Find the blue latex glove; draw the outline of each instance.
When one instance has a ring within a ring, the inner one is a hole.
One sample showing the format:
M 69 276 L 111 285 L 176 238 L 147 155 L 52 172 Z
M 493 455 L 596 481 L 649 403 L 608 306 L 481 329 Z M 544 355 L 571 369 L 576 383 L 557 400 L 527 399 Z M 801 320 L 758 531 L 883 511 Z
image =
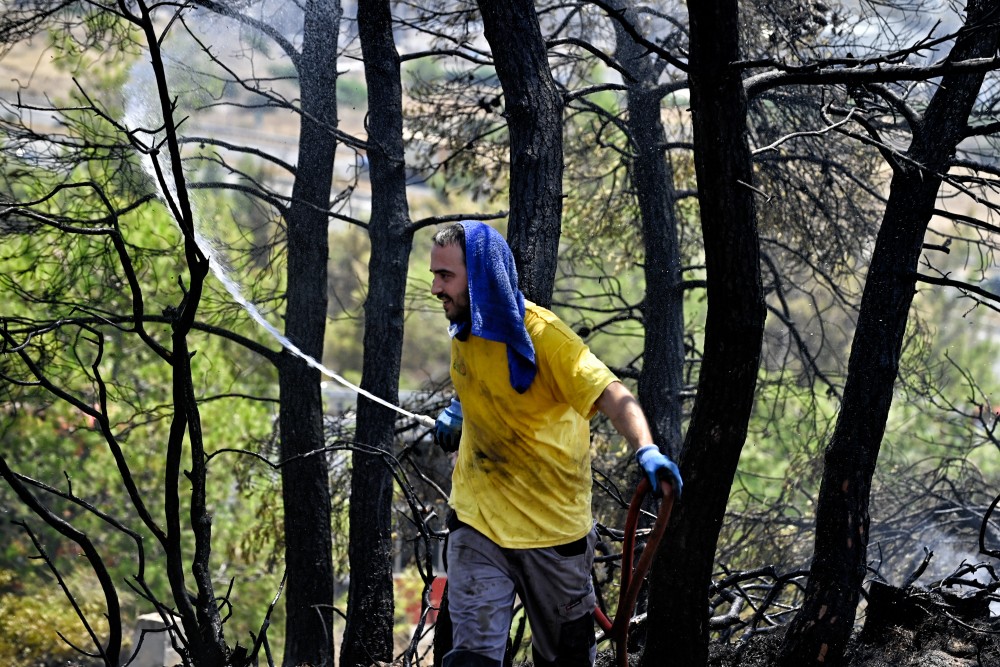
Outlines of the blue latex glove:
M 656 496 L 661 496 L 659 481 L 664 480 L 670 483 L 673 487 L 675 497 L 679 500 L 682 493 L 683 483 L 678 466 L 670 459 L 659 451 L 658 447 L 654 444 L 649 444 L 639 448 L 635 453 L 635 457 L 638 464 L 646 474 Z
M 449 404 L 436 419 L 433 441 L 446 452 L 454 452 L 458 450 L 461 437 L 463 417 L 461 404 L 457 398 L 452 398 Z

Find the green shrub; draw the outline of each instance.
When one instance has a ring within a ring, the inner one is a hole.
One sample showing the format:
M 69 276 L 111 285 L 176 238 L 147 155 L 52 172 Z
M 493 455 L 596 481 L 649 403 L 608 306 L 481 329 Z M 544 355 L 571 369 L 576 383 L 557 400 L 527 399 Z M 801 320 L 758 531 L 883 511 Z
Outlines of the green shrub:
M 27 583 L 14 571 L 0 570 L 0 663 L 6 667 L 39 667 L 51 665 L 85 665 L 97 663 L 88 662 L 59 636 L 88 651 L 93 651 L 92 643 L 81 621 L 57 584 L 53 582 Z M 78 598 L 81 608 L 102 640 L 106 640 L 108 626 L 103 603 L 94 587 L 84 584 Z

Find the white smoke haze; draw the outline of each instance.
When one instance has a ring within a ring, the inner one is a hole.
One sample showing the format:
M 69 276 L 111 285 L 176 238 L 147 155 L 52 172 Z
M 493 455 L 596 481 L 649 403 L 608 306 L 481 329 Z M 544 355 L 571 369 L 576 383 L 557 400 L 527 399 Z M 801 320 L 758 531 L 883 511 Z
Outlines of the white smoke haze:
M 931 493 L 921 498 L 919 480 L 915 480 L 916 495 L 901 499 L 897 496 L 894 500 L 909 507 L 903 516 L 872 517 L 872 537 L 869 547 L 869 564 L 876 577 L 885 579 L 889 585 L 901 587 L 921 568 L 925 568 L 912 585 L 924 589 L 938 588 L 963 597 L 970 596 L 992 586 L 995 594 L 1000 592 L 997 576 L 1000 562 L 979 552 L 979 533 L 986 510 L 986 504 L 958 498 L 942 500 L 941 496 Z M 986 544 L 1000 544 L 1000 533 L 994 520 L 987 527 Z M 956 576 L 958 580 L 968 581 L 970 585 L 952 584 L 941 586 L 944 581 Z M 1000 616 L 1000 601 L 990 604 L 990 616 Z

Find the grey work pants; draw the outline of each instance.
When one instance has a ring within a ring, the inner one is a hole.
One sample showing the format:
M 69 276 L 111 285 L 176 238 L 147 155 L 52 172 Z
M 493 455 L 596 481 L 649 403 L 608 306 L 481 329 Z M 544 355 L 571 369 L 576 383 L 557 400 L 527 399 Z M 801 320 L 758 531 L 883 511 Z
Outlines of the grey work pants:
M 549 664 L 561 667 L 591 667 L 597 655 L 592 613 L 596 602 L 591 576 L 597 532 L 593 530 L 579 541 L 564 546 L 535 549 L 504 549 L 470 527 L 463 525 L 449 534 L 447 550 L 449 610 L 453 627 L 453 649 L 444 658 L 444 667 L 461 667 L 465 665 L 501 665 L 511 627 L 515 594 L 521 598 L 531 630 L 533 655 L 536 665 Z

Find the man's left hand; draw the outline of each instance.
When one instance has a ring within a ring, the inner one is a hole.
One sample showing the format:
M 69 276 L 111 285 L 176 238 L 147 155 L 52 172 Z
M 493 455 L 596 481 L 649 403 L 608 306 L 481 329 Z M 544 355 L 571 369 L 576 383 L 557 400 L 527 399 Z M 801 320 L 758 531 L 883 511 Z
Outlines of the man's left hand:
M 639 448 L 635 454 L 636 460 L 647 476 L 656 496 L 662 495 L 658 484 L 661 480 L 669 482 L 673 487 L 675 497 L 679 500 L 682 493 L 683 483 L 678 466 L 668 457 L 659 451 L 658 447 L 654 444 L 649 444 Z

